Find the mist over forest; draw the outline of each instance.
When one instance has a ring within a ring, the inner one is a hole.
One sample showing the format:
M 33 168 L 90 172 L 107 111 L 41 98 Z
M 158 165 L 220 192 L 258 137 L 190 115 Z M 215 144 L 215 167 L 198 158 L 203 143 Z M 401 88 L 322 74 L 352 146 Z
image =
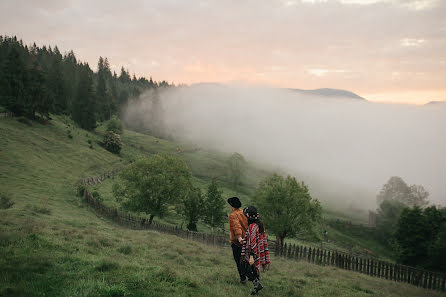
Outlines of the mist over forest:
M 446 194 L 446 104 L 420 106 L 371 103 L 365 100 L 308 95 L 291 90 L 256 87 L 232 86 L 213 84 L 200 84 L 143 93 L 138 100 L 132 100 L 124 111 L 125 121 L 197 146 L 224 152 L 239 152 L 248 159 L 263 164 L 269 168 L 291 174 L 309 184 L 311 192 L 322 201 L 336 203 L 340 202 L 353 208 L 376 209 L 376 194 L 391 176 L 400 176 L 409 184 L 421 184 L 429 191 L 431 203 L 445 205 Z

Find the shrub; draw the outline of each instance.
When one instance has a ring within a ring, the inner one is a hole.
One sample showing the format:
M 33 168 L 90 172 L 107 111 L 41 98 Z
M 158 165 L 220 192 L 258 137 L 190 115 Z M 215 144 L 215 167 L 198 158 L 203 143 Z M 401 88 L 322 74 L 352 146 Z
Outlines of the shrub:
M 76 192 L 79 197 L 82 197 L 84 194 L 85 189 L 86 191 L 86 186 L 84 184 L 80 183 L 79 182 L 76 186 Z
M 7 209 L 13 206 L 14 202 L 13 203 L 10 197 L 9 197 L 4 193 L 0 193 L 0 209 Z
M 117 117 L 113 116 L 108 122 L 107 124 L 106 131 L 110 131 L 117 134 L 123 134 L 123 127 L 121 122 Z
M 93 193 L 92 191 L 92 196 L 96 199 L 100 201 L 101 201 L 103 200 L 99 193 L 100 192 L 95 191 Z
M 122 143 L 119 135 L 111 131 L 107 131 L 104 136 L 103 144 L 106 149 L 111 152 L 115 154 L 119 154 L 121 150 L 122 146 Z

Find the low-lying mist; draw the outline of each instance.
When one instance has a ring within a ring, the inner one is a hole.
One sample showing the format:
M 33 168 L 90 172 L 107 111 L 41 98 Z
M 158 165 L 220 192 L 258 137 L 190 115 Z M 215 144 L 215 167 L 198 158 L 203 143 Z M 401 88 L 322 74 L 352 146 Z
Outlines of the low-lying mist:
M 446 104 L 422 106 L 379 104 L 357 99 L 305 95 L 292 90 L 201 84 L 188 87 L 171 88 L 143 94 L 139 99 L 132 101 L 124 112 L 125 122 L 145 126 L 176 139 L 223 152 L 239 152 L 248 159 L 269 165 L 271 169 L 280 169 L 293 175 L 309 184 L 311 193 L 323 201 L 348 205 L 354 208 L 376 208 L 376 195 L 391 176 L 400 176 L 409 184 L 422 184 L 430 193 L 430 202 L 445 205 L 446 198 Z

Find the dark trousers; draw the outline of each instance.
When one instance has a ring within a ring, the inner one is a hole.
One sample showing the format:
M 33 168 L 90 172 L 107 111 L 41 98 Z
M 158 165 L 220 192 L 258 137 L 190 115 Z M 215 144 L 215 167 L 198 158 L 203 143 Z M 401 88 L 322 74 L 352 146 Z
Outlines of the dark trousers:
M 241 265 L 241 257 L 242 247 L 232 243 L 231 245 L 233 253 L 233 256 L 236 263 L 238 272 L 240 277 L 240 280 L 243 281 L 247 278 L 246 277 L 243 272 Z

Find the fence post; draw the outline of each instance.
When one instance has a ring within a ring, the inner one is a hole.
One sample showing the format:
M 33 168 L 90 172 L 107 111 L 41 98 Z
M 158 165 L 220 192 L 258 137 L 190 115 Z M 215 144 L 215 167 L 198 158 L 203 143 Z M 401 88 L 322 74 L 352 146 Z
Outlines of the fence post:
M 432 289 L 432 274 L 430 271 L 429 276 L 428 288 L 431 289 Z
M 442 278 L 441 287 L 441 291 L 443 291 L 444 293 L 445 289 L 446 277 L 446 274 L 444 274 Z
M 287 255 L 287 258 L 291 258 L 291 254 L 292 248 L 291 244 L 289 244 L 287 253 L 286 257 Z
M 347 255 L 347 264 L 346 262 L 347 266 L 347 270 L 351 270 L 351 266 L 350 268 L 351 262 L 351 255 Z
M 428 277 L 427 273 L 423 271 L 424 280 L 423 281 L 423 288 L 427 288 L 428 278 Z
M 294 255 L 294 259 L 297 260 L 298 260 L 299 256 L 299 247 L 297 244 L 295 247 Z
M 435 290 L 437 289 L 437 275 L 435 272 L 433 275 L 433 280 L 432 289 Z
M 284 256 L 284 252 L 286 257 L 287 246 L 287 243 L 285 243 L 281 252 L 281 256 Z
M 323 261 L 323 265 L 325 266 L 327 262 L 327 250 L 324 250 Z

